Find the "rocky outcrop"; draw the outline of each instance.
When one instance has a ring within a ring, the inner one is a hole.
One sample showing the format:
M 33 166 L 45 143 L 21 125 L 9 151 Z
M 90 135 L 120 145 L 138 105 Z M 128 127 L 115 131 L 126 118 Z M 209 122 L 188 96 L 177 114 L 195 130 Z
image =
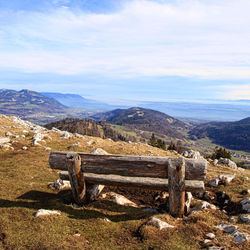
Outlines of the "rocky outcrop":
M 170 229 L 174 228 L 174 226 L 169 224 L 168 223 L 161 220 L 157 218 L 153 217 L 147 222 L 147 225 L 152 225 L 156 227 L 161 230 L 167 228 L 172 228 Z

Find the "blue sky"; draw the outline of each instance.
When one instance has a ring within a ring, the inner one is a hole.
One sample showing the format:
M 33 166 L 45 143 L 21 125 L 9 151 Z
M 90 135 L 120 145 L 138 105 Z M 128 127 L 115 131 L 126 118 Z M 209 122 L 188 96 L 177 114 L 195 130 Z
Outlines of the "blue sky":
M 198 101 L 250 99 L 250 0 L 112 0 L 10 0 L 0 0 L 0 88 L 18 89 L 27 88 L 38 91 L 45 91 L 80 94 L 87 97 L 114 103 L 132 100 L 141 100 L 166 101 L 173 100 Z

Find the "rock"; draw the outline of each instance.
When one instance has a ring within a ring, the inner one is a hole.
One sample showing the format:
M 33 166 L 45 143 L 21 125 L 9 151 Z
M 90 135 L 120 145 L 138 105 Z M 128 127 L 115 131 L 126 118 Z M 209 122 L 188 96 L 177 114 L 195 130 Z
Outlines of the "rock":
M 8 131 L 8 132 L 5 133 L 5 136 L 9 136 L 10 137 L 15 138 L 15 135 Z
M 45 147 L 45 151 L 51 151 L 51 148 L 49 147 Z
M 245 215 L 247 214 L 239 216 L 239 220 L 245 223 L 246 223 L 250 224 L 250 215 Z
M 25 130 L 21 131 L 25 134 L 29 134 L 29 131 Z
M 60 215 L 62 214 L 58 211 L 52 210 L 40 209 L 36 212 L 35 217 L 45 216 L 52 215 Z
M 166 222 L 160 220 L 160 219 L 153 217 L 147 222 L 148 225 L 152 225 L 160 229 L 161 230 L 167 228 L 174 228 L 174 226 L 169 224 Z
M 214 226 L 217 228 L 226 233 L 231 233 L 235 232 L 235 231 L 237 228 L 237 226 L 225 224 L 222 222 L 217 226 Z
M 200 152 L 192 150 L 187 150 L 189 151 L 186 151 L 181 155 L 187 158 L 191 158 L 196 159 L 203 158 L 202 156 L 201 158 Z
M 231 224 L 232 223 L 236 222 L 236 221 L 235 217 L 231 216 L 230 216 L 228 220 Z
M 12 144 L 6 143 L 8 144 L 0 144 L 0 148 L 4 150 L 12 150 L 13 152 L 14 148 L 10 145 Z
M 215 166 L 218 164 L 218 159 L 214 159 L 212 163 L 214 167 Z
M 87 142 L 88 145 L 92 145 L 96 143 L 95 142 L 94 140 L 91 140 Z
M 69 132 L 66 131 L 65 130 L 61 136 L 61 138 L 65 139 L 69 139 L 71 137 Z
M 244 168 L 238 167 L 238 170 L 242 172 L 246 171 L 245 170 Z
M 11 141 L 9 138 L 5 137 L 0 137 L 0 144 L 10 143 Z
M 84 138 L 84 136 L 80 134 L 76 133 L 74 133 L 74 136 L 77 138 Z
M 245 195 L 250 194 L 250 189 L 244 189 L 246 190 L 242 190 L 241 193 L 243 195 Z
M 194 207 L 194 210 L 197 210 L 210 209 L 216 210 L 217 208 L 216 206 L 208 202 L 204 201 L 198 204 Z
M 213 233 L 207 233 L 206 236 L 207 237 L 210 239 L 214 239 L 215 238 L 215 234 Z
M 188 214 L 190 212 L 190 208 L 192 200 L 193 197 L 191 192 L 186 192 L 185 195 L 185 201 L 186 199 L 185 204 L 185 212 Z
M 75 143 L 67 147 L 67 149 L 71 149 L 71 148 L 79 146 L 81 144 L 78 142 Z
M 224 175 L 219 175 L 219 179 L 224 183 L 230 183 L 235 177 L 235 175 L 223 174 Z
M 67 188 L 71 188 L 70 181 L 65 180 L 57 179 L 55 182 L 51 183 L 48 184 L 48 188 L 54 188 L 58 190 L 61 190 Z
M 203 245 L 206 246 L 211 245 L 212 241 L 210 239 L 206 239 L 203 241 Z
M 224 164 L 233 169 L 237 169 L 237 167 L 236 163 L 226 158 L 220 158 L 218 162 L 220 164 Z
M 127 206 L 137 207 L 137 205 L 133 202 L 128 199 L 122 195 L 118 194 L 115 194 L 111 196 L 111 200 L 113 200 L 116 204 L 120 205 Z
M 110 154 L 106 152 L 106 151 L 101 148 L 98 148 L 94 149 L 91 153 L 91 154 L 104 155 L 108 155 Z
M 110 223 L 112 221 L 106 217 L 102 218 L 105 219 L 103 220 Z
M 219 184 L 220 180 L 218 177 L 212 180 L 208 183 L 209 185 L 209 186 L 213 187 L 217 187 Z
M 240 203 L 242 206 L 242 208 L 243 210 L 248 212 L 249 214 L 250 212 L 250 198 L 249 197 L 245 197 Z
M 27 146 L 23 146 L 22 149 L 23 150 L 27 150 L 29 148 Z
M 40 145 L 39 142 L 43 141 L 44 137 L 44 135 L 40 133 L 35 133 L 32 139 L 33 139 L 33 140 L 32 144 L 35 145 Z
M 82 206 L 75 203 L 74 203 L 71 205 L 75 208 L 81 208 Z
M 237 230 L 233 232 L 232 235 L 233 237 L 234 235 L 234 241 L 238 243 L 242 243 L 246 241 L 249 241 L 250 239 L 249 235 L 247 235 L 247 234 Z
M 88 186 L 87 190 L 88 196 L 91 201 L 95 200 L 102 191 L 103 190 L 105 186 L 100 184 L 88 184 Z

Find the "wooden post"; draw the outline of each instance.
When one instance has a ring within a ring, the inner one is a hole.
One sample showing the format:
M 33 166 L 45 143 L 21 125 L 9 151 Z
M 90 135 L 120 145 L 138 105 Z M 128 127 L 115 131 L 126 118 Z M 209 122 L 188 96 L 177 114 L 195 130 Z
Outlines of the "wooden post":
M 66 157 L 66 162 L 69 174 L 69 178 L 71 185 L 73 197 L 76 203 L 80 205 L 83 205 L 85 201 L 86 187 L 86 186 L 83 174 L 81 167 L 81 157 L 76 153 L 68 153 Z
M 168 177 L 169 183 L 168 181 L 169 187 L 169 204 L 170 214 L 175 217 L 183 217 L 184 215 L 185 201 L 185 162 L 183 158 L 177 158 L 175 159 L 173 158 L 169 160 L 168 169 Z

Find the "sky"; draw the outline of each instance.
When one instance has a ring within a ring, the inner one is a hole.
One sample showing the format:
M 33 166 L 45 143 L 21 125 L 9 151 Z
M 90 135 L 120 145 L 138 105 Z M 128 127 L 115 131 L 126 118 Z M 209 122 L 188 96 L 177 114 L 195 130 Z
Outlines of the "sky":
M 36 91 L 71 93 L 79 94 L 85 97 L 105 101 L 111 103 L 128 102 L 133 100 L 148 101 L 201 101 L 250 99 L 250 0 L 244 0 L 64 0 L 0 0 L 0 88 L 4 88 L 20 90 L 26 88 Z

